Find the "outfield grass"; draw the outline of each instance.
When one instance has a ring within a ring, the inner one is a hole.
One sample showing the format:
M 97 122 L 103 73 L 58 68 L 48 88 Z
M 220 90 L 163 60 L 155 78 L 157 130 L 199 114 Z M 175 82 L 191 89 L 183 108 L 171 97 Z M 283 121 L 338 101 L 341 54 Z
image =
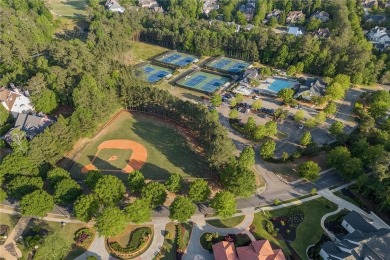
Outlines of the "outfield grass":
M 210 225 L 221 228 L 227 228 L 234 227 L 241 223 L 244 220 L 245 216 L 238 216 L 234 217 L 225 219 L 220 219 L 206 220 L 206 223 L 210 224 Z
M 209 177 L 209 170 L 206 164 L 201 157 L 190 148 L 184 136 L 177 132 L 177 128 L 163 119 L 158 117 L 141 113 L 134 113 L 133 115 L 127 112 L 121 112 L 115 120 L 96 137 L 85 149 L 75 165 L 71 170 L 72 175 L 77 179 L 85 178 L 85 174 L 81 173 L 81 168 L 90 163 L 96 153 L 98 145 L 103 141 L 117 139 L 127 139 L 135 141 L 143 145 L 146 149 L 148 153 L 146 162 L 141 169 L 141 171 L 147 179 L 160 180 L 164 180 L 168 178 L 171 173 L 178 173 L 184 177 Z M 122 179 L 126 179 L 129 175 L 119 172 L 106 172 L 115 175 Z
M 85 10 L 87 6 L 87 4 L 86 0 L 49 0 L 45 2 L 47 6 L 55 15 L 64 17 L 75 18 L 77 17 L 86 15 L 86 11 Z
M 320 221 L 323 215 L 336 210 L 337 206 L 331 202 L 323 198 L 312 200 L 299 205 L 284 208 L 277 210 L 266 212 L 266 215 L 260 212 L 255 214 L 254 224 L 256 228 L 254 234 L 257 238 L 262 237 L 269 240 L 282 248 L 284 252 L 288 252 L 284 241 L 275 239 L 263 229 L 263 221 L 268 221 L 272 217 L 281 216 L 289 212 L 294 207 L 300 209 L 304 214 L 304 219 L 302 223 L 300 223 L 297 229 L 296 239 L 290 244 L 302 259 L 306 259 L 306 251 L 307 247 L 318 242 L 323 234 L 323 231 L 320 225 Z

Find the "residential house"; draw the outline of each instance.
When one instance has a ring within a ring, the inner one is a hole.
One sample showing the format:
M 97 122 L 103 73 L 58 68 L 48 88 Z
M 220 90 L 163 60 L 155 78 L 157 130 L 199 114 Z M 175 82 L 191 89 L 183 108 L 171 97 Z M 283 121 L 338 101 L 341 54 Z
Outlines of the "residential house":
M 291 34 L 296 36 L 303 35 L 303 33 L 300 28 L 296 27 L 289 27 L 288 30 L 288 32 L 286 33 Z
M 292 24 L 300 22 L 305 18 L 305 14 L 301 11 L 291 11 L 293 12 L 289 12 L 287 17 L 286 19 L 286 23 L 288 23 Z
M 215 260 L 284 260 L 286 259 L 281 249 L 273 249 L 269 241 L 267 240 L 260 240 L 258 241 L 254 241 L 248 246 L 239 247 L 235 248 L 234 243 L 230 242 L 223 241 L 215 244 L 212 247 Z
M 274 9 L 273 11 L 268 14 L 267 15 L 267 19 L 270 19 L 272 17 L 278 18 L 279 16 L 282 12 L 282 11 L 278 9 Z
M 252 86 L 251 85 L 251 81 L 255 80 L 259 80 L 259 74 L 257 69 L 255 68 L 250 68 L 246 69 L 243 75 L 243 79 L 239 81 L 239 85 L 247 88 L 254 87 Z
M 248 24 L 245 26 L 245 30 L 250 31 L 256 27 L 252 24 Z
M 305 84 L 300 86 L 297 92 L 294 96 L 294 98 L 299 98 L 299 97 L 308 101 L 312 100 L 315 97 L 319 97 L 324 95 L 327 84 L 320 79 L 318 78 L 308 78 L 305 83 Z
M 330 32 L 328 28 L 321 28 L 316 31 L 311 34 L 314 35 L 320 38 L 329 38 L 330 36 Z
M 214 10 L 218 10 L 219 8 L 218 0 L 205 0 L 203 4 L 203 5 L 202 9 L 204 14 L 207 15 L 212 11 Z
M 374 27 L 376 28 L 372 28 L 367 34 L 367 37 L 373 44 L 378 50 L 382 50 L 390 46 L 390 38 L 386 30 L 386 28 L 382 27 Z
M 30 140 L 35 136 L 43 132 L 47 127 L 51 125 L 54 121 L 50 119 L 47 117 L 43 117 L 39 116 L 20 113 L 17 117 L 16 120 L 14 127 L 6 134 L 4 139 L 9 143 L 11 143 L 12 139 L 11 134 L 13 130 L 18 129 L 22 130 L 26 133 L 26 137 L 29 141 Z
M 247 0 L 247 3 L 240 6 L 239 11 L 245 14 L 246 16 L 247 21 L 251 21 L 253 18 L 255 11 L 256 5 L 256 1 L 251 0 Z
M 365 16 L 366 22 L 381 23 L 386 21 L 386 17 L 383 15 L 368 15 L 366 17 Z
M 390 7 L 390 0 L 388 0 L 385 4 L 385 8 Z
M 318 11 L 311 15 L 311 18 L 314 18 L 319 20 L 324 23 L 325 21 L 326 23 L 329 19 L 329 13 L 328 13 L 324 11 Z
M 376 0 L 364 0 L 362 1 L 363 7 L 370 8 L 371 8 L 375 5 L 378 5 L 378 1 Z
M 1 87 L 0 90 L 0 101 L 3 106 L 14 116 L 12 117 L 16 117 L 18 113 L 26 113 L 33 112 L 34 108 L 30 99 L 28 91 L 22 91 L 21 89 L 17 88 L 12 84 L 11 83 L 11 88 L 9 89 L 5 87 Z
M 147 8 L 153 11 L 158 12 L 163 12 L 163 10 L 162 8 L 156 0 L 140 0 L 139 3 L 140 7 L 145 8 Z
M 348 234 L 337 238 L 333 241 L 325 242 L 321 247 L 320 255 L 324 260 L 336 259 L 361 260 L 359 259 L 386 260 L 390 254 L 390 229 L 383 228 L 378 229 L 372 225 L 372 220 L 354 211 L 352 211 L 343 218 L 342 225 L 346 230 Z
M 124 13 L 125 9 L 125 8 L 121 6 L 117 0 L 107 0 L 105 4 L 105 6 L 108 10 L 113 12 Z
M 241 26 L 240 25 L 233 22 L 226 22 L 227 25 L 232 27 L 233 26 L 234 26 L 234 30 L 236 33 L 240 32 Z

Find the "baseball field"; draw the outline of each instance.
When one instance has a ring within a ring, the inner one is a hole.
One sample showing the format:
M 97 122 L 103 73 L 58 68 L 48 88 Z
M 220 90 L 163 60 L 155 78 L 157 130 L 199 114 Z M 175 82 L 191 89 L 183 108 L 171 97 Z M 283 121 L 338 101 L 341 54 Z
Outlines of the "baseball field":
M 123 179 L 134 170 L 139 170 L 144 174 L 145 178 L 155 180 L 164 180 L 168 178 L 171 173 L 179 173 L 185 178 L 208 178 L 210 173 L 206 162 L 192 149 L 187 140 L 175 123 L 159 117 L 142 113 L 131 113 L 122 111 L 90 142 L 80 155 L 71 170 L 72 175 L 78 179 L 82 179 L 88 171 L 96 169 L 107 174 L 113 174 Z

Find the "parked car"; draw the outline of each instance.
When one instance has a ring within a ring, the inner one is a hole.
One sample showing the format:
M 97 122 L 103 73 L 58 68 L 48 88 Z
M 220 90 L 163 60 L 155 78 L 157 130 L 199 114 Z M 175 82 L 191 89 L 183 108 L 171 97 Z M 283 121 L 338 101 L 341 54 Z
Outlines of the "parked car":
M 303 129 L 303 124 L 300 124 L 299 127 L 299 129 Z
M 253 97 L 254 100 L 258 100 L 259 99 L 259 95 L 258 97 L 257 95 Z

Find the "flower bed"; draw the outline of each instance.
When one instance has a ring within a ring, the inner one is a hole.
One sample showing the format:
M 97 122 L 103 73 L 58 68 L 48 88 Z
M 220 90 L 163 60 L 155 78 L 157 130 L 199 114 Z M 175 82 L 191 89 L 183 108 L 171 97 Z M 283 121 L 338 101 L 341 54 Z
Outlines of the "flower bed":
M 129 241 L 126 247 L 121 246 L 118 242 L 108 242 L 109 248 L 118 253 L 123 254 L 129 254 L 134 253 L 138 251 L 144 247 L 147 244 L 152 233 L 151 229 L 148 227 L 140 227 L 131 232 Z
M 92 241 L 94 237 L 94 233 L 88 228 L 82 228 L 75 232 L 74 239 L 78 247 L 79 246 L 84 248 L 88 248 Z
M 278 217 L 274 217 L 270 219 L 274 227 L 276 232 L 282 235 L 283 238 L 290 241 L 294 241 L 296 237 L 296 230 L 299 224 L 303 222 L 304 217 L 305 217 L 303 212 L 301 210 L 297 209 L 298 210 L 293 210 L 283 215 Z

